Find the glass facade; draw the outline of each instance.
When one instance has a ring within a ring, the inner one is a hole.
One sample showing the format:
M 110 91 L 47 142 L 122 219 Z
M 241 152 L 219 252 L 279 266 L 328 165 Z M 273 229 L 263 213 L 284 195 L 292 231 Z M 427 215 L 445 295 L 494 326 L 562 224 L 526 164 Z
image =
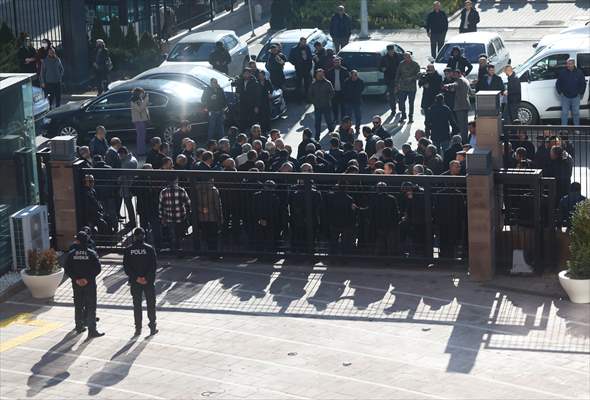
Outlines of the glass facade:
M 31 77 L 29 74 L 0 74 L 0 169 L 2 176 L 0 184 L 0 274 L 11 267 L 11 243 L 9 223 L 9 216 L 19 210 L 29 205 L 37 204 L 39 200 L 38 183 L 36 161 L 36 150 Z

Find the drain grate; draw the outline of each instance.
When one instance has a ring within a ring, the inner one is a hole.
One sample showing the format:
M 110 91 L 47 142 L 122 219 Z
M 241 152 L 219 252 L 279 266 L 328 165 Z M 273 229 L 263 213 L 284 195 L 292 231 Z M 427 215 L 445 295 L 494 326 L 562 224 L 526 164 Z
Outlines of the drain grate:
M 542 20 L 538 22 L 537 21 L 536 25 L 541 26 L 548 26 L 563 25 L 564 23 L 564 21 L 560 20 Z

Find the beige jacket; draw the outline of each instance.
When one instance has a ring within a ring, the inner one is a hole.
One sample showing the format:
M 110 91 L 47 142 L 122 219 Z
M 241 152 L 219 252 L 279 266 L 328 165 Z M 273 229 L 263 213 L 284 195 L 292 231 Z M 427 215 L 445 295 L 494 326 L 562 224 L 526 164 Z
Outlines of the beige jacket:
M 147 93 L 144 99 L 137 101 L 131 101 L 131 112 L 132 122 L 149 121 L 150 118 L 148 106 L 149 106 L 149 97 Z

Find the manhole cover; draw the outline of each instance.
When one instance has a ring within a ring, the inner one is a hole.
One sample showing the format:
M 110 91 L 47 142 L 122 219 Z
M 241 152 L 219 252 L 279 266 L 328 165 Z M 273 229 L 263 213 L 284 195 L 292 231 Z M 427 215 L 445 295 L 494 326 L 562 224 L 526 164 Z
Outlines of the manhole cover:
M 548 26 L 563 25 L 564 23 L 564 21 L 560 20 L 542 20 L 536 23 L 538 24 L 535 25 L 542 26 Z

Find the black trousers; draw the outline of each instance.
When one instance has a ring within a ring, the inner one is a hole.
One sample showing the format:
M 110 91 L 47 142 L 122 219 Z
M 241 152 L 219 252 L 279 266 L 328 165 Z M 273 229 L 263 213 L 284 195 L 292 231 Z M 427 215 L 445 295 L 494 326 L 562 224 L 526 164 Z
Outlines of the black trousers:
M 443 46 L 445 41 L 446 33 L 431 33 L 430 39 L 431 49 L 431 56 L 435 59 L 439 51 L 440 51 Z
M 332 108 L 334 123 L 337 124 L 339 123 L 340 119 L 344 117 L 345 110 L 344 107 L 344 96 L 342 91 L 336 91 L 334 96 L 332 100 Z
M 75 324 L 76 328 L 83 328 L 84 326 L 88 327 L 89 331 L 96 331 L 96 305 L 97 301 L 96 284 L 95 282 L 90 282 L 84 287 L 78 285 L 72 280 L 72 285 L 74 297 L 75 315 Z
M 200 222 L 200 227 L 203 239 L 207 245 L 207 250 L 211 252 L 217 252 L 218 248 L 219 228 L 219 224 L 216 222 Z
M 46 83 L 45 86 L 45 92 L 48 98 L 51 107 L 52 106 L 59 107 L 61 104 L 61 84 L 62 83 L 59 82 L 55 83 Z
M 296 92 L 300 94 L 302 100 L 306 99 L 309 93 L 309 88 L 311 84 L 311 74 L 310 70 L 296 70 Z
M 142 326 L 142 309 L 143 295 L 145 295 L 149 324 L 148 326 L 152 329 L 156 327 L 156 316 L 155 301 L 156 303 L 155 287 L 153 283 L 151 284 L 142 285 L 136 282 L 131 282 L 131 293 L 133 300 L 134 315 L 135 327 L 140 330 Z

